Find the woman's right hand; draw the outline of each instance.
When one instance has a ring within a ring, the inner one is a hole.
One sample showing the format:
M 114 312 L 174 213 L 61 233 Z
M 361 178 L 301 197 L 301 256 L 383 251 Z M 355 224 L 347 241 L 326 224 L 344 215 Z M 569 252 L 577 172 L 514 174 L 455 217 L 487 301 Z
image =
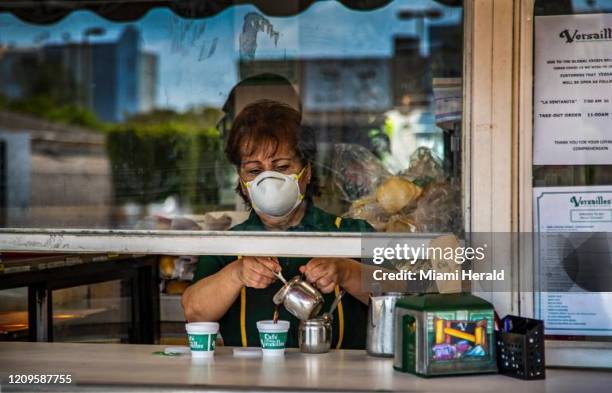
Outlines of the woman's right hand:
M 267 287 L 274 282 L 277 278 L 274 272 L 280 272 L 281 268 L 277 258 L 273 257 L 258 257 L 244 256 L 236 261 L 237 267 L 237 276 L 238 278 L 244 286 L 261 289 Z

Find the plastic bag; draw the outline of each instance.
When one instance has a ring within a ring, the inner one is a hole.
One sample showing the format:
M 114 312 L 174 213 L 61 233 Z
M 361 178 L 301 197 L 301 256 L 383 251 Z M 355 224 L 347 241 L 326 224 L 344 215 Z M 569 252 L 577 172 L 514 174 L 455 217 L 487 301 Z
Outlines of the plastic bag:
M 454 186 L 447 182 L 437 182 L 428 184 L 423 190 L 423 195 L 418 199 L 416 207 L 409 216 L 416 224 L 419 232 L 454 232 L 454 226 L 461 211 L 461 206 L 458 189 Z
M 393 177 L 374 155 L 361 146 L 349 144 L 337 145 L 334 166 L 336 177 L 336 183 L 344 194 L 347 200 L 352 201 L 351 207 L 345 215 L 347 217 L 367 220 L 377 231 L 396 232 L 454 232 L 461 228 L 454 228 L 461 213 L 460 193 L 458 188 L 445 181 L 445 176 L 441 161 L 434 156 L 429 148 L 420 147 L 411 155 L 410 168 Z
M 421 146 L 422 147 L 417 148 L 410 158 L 410 163 L 408 169 L 400 173 L 400 176 L 405 177 L 416 184 L 422 187 L 432 182 L 441 182 L 445 180 L 445 176 L 441 160 L 436 157 L 429 148 Z
M 393 214 L 398 212 L 403 209 L 410 208 L 416 201 L 422 193 L 422 189 L 406 178 L 398 176 L 394 176 L 385 180 L 376 190 L 376 200 L 382 207 L 386 211 Z
M 333 168 L 334 174 L 334 181 L 342 193 L 344 199 L 351 202 L 372 194 L 381 182 L 391 175 L 380 160 L 372 153 L 362 146 L 355 144 L 337 144 L 334 148 Z
M 391 215 L 385 211 L 380 204 L 376 203 L 376 198 L 372 195 L 354 201 L 349 210 L 344 216 L 348 218 L 361 219 L 366 221 L 375 228 L 376 231 L 381 232 L 385 231 L 387 223 Z
M 407 216 L 398 214 L 391 217 L 388 222 L 385 228 L 385 232 L 395 232 L 412 233 L 417 232 L 417 226 L 415 222 Z
M 373 226 L 378 232 L 416 232 L 417 227 L 413 220 L 409 215 L 414 209 L 422 190 L 407 179 L 395 176 L 388 178 L 377 188 L 373 194 L 357 200 L 353 202 L 346 216 L 352 218 L 356 218 L 365 220 Z

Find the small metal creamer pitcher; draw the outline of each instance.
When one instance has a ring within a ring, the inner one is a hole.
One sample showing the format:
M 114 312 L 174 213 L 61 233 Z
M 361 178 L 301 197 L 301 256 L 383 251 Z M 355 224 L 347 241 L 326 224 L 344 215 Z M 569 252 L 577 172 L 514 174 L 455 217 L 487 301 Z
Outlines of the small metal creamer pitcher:
M 346 291 L 341 289 L 337 294 L 329 310 L 318 317 L 303 321 L 300 322 L 299 333 L 299 346 L 302 353 L 325 353 L 330 351 L 332 339 L 332 333 L 333 313 L 339 304 Z
M 283 304 L 287 311 L 303 321 L 313 318 L 319 314 L 324 304 L 324 299 L 322 295 L 319 291 L 306 281 L 302 280 L 300 276 L 295 276 L 284 285 L 273 297 L 273 301 L 276 305 Z
M 330 350 L 332 338 L 332 318 L 329 313 L 325 313 L 320 316 L 315 318 L 300 322 L 299 333 L 299 346 L 302 353 L 325 353 Z

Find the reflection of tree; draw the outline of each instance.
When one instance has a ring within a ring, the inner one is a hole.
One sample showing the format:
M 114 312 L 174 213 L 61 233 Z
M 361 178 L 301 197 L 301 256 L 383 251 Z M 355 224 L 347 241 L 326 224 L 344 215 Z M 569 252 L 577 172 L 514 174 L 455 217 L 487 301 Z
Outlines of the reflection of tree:
M 112 173 L 116 200 L 120 203 L 133 202 L 145 205 L 149 203 L 162 201 L 169 196 L 175 196 L 184 204 L 188 204 L 197 211 L 206 205 L 217 204 L 219 200 L 219 187 L 216 177 L 215 168 L 223 159 L 220 134 L 214 126 L 219 118 L 219 111 L 210 108 L 179 114 L 169 110 L 159 111 L 133 117 L 124 124 L 115 126 L 107 135 L 107 149 L 112 162 Z
M 20 61 L 16 63 L 11 71 L 13 77 L 22 89 L 22 98 L 26 100 L 36 98 L 44 97 L 60 105 L 76 105 L 79 101 L 81 88 L 78 87 L 76 82 L 69 72 L 60 65 L 52 62 L 42 62 L 33 56 L 23 57 Z
M 47 62 L 41 62 L 34 56 L 24 56 L 19 62 L 15 63 L 11 70 L 11 76 L 21 88 L 20 98 L 9 100 L 3 97 L 0 101 L 0 109 L 29 114 L 45 119 L 60 123 L 83 126 L 93 129 L 104 129 L 103 125 L 92 112 L 80 105 L 84 100 L 85 92 L 83 87 L 78 84 L 71 75 L 57 63 Z
M 7 109 L 11 111 L 35 115 L 35 116 L 55 122 L 86 127 L 99 130 L 104 129 L 104 124 L 100 122 L 92 112 L 76 105 L 58 105 L 51 97 L 45 96 L 37 96 L 26 99 L 20 99 L 6 102 L 3 104 L 0 99 L 0 109 Z
M 220 110 L 209 108 L 179 113 L 169 110 L 160 110 L 145 114 L 135 115 L 122 124 L 111 124 L 100 121 L 93 113 L 82 106 L 85 101 L 85 91 L 61 65 L 53 62 L 39 62 L 36 56 L 23 57 L 12 69 L 12 75 L 20 89 L 20 98 L 10 100 L 0 94 L 0 109 L 27 114 L 59 123 L 80 126 L 107 133 L 107 148 L 111 162 L 114 191 L 117 202 L 134 202 L 145 205 L 154 202 L 160 202 L 169 196 L 177 197 L 180 202 L 198 210 L 205 206 L 219 203 L 219 189 L 228 184 L 218 184 L 226 177 L 224 173 L 218 173 L 220 167 L 225 169 L 220 135 L 215 126 L 220 117 Z

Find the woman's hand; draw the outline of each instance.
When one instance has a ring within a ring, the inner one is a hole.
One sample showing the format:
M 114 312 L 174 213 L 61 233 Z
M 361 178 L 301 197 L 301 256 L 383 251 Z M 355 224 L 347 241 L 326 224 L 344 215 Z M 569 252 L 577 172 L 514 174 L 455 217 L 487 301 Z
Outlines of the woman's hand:
M 237 260 L 237 270 L 236 268 L 237 277 L 244 286 L 261 289 L 267 287 L 274 282 L 277 278 L 274 272 L 279 272 L 281 268 L 277 258 L 271 257 L 256 257 L 246 256 Z
M 262 257 L 242 257 L 227 265 L 217 272 L 198 281 L 186 289 L 182 297 L 182 303 L 187 321 L 191 322 L 200 321 L 217 321 L 222 318 L 239 296 L 242 288 L 246 286 L 256 288 L 264 288 L 270 285 L 276 278 L 273 272 L 281 271 L 280 264 L 276 258 Z
M 320 290 L 323 293 L 331 293 L 337 285 L 342 286 L 346 280 L 347 274 L 349 274 L 349 270 L 345 259 L 337 258 L 312 258 L 307 264 L 300 267 L 300 272 L 306 276 L 307 280 Z
M 323 293 L 332 293 L 337 284 L 358 300 L 367 305 L 368 301 L 369 293 L 363 291 L 363 285 L 361 279 L 362 275 L 362 271 L 366 266 L 353 259 L 341 258 L 313 258 L 307 264 L 300 267 L 300 272 L 304 274 L 309 282 L 315 286 Z

